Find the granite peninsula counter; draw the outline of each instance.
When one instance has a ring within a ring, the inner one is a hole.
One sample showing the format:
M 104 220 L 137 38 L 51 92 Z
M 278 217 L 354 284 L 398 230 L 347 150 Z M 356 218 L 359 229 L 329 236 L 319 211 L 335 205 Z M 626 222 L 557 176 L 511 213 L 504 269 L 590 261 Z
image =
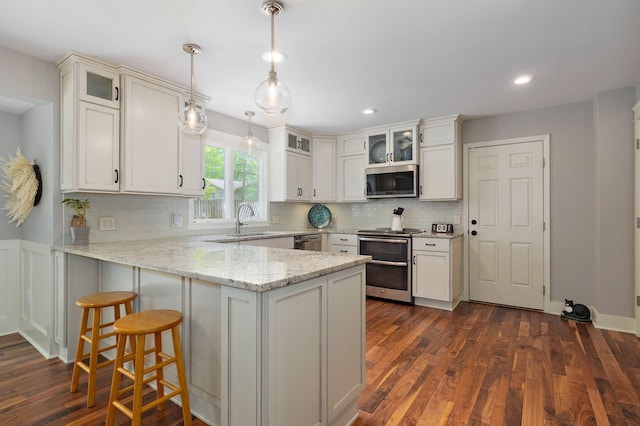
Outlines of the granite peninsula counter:
M 347 425 L 358 416 L 357 398 L 364 386 L 365 318 L 365 264 L 370 257 L 246 245 L 236 242 L 220 243 L 203 238 L 111 242 L 81 246 L 63 245 L 55 248 L 57 305 L 56 340 L 67 352 L 67 360 L 71 360 L 75 352 L 80 313 L 74 302 L 80 296 L 101 291 L 130 290 L 138 294 L 135 304 L 136 310 L 175 309 L 183 313 L 182 335 L 192 412 L 211 425 Z

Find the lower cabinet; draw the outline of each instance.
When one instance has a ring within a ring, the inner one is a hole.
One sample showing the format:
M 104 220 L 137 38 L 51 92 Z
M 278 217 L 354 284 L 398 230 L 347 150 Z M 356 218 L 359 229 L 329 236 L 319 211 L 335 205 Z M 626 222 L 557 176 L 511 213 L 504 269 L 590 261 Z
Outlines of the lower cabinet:
M 280 426 L 323 425 L 348 425 L 358 416 L 357 398 L 364 386 L 365 319 L 364 266 L 359 266 L 301 283 L 260 294 L 227 287 L 222 287 L 222 362 L 224 374 L 222 380 L 222 424 L 272 424 Z M 255 414 L 261 405 L 262 421 Z M 263 315 L 255 315 L 256 307 L 260 307 Z M 224 336 L 238 336 L 228 339 Z
M 412 294 L 416 305 L 452 310 L 459 303 L 462 292 L 462 237 L 457 237 L 452 239 L 444 238 L 414 237 L 412 254 L 413 282 Z
M 328 251 L 336 253 L 340 253 L 354 255 L 358 255 L 357 239 L 357 235 L 353 234 L 329 234 L 328 247 Z

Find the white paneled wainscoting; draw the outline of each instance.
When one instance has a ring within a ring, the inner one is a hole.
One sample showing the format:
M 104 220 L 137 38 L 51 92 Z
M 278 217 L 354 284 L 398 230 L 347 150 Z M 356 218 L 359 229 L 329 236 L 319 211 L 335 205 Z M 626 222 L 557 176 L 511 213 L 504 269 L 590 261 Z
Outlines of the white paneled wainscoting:
M 48 359 L 58 355 L 54 338 L 54 301 L 55 293 L 53 267 L 53 255 L 50 245 L 23 240 L 0 240 L 0 308 L 0 335 L 9 333 L 18 332 Z

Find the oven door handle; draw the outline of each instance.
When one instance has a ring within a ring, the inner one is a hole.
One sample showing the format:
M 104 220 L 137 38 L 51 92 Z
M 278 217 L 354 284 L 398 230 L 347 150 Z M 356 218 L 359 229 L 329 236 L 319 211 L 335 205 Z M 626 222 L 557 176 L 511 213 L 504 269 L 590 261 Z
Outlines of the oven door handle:
M 373 242 L 392 243 L 404 244 L 408 244 L 408 239 L 399 239 L 381 238 L 359 237 L 359 241 Z
M 367 263 L 384 265 L 389 266 L 393 266 L 404 267 L 408 266 L 408 262 L 400 262 L 386 261 L 376 260 L 372 260 Z

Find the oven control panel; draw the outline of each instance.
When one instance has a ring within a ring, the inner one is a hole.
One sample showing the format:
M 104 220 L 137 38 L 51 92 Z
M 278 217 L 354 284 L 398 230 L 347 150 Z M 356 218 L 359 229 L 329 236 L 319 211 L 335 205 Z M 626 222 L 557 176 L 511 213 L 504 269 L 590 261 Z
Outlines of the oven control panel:
M 453 233 L 453 224 L 447 223 L 433 223 L 431 229 L 432 232 L 437 233 Z

